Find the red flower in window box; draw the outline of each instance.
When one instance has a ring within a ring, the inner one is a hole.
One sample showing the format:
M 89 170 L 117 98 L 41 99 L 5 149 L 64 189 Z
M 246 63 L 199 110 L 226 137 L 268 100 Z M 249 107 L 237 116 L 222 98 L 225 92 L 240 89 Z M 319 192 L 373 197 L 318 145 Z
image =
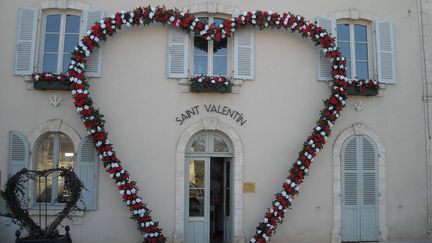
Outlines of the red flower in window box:
M 230 93 L 231 91 L 232 84 L 230 81 L 230 79 L 224 76 L 213 76 L 201 75 L 199 76 L 195 76 L 190 79 L 191 83 L 191 92 L 215 93 Z

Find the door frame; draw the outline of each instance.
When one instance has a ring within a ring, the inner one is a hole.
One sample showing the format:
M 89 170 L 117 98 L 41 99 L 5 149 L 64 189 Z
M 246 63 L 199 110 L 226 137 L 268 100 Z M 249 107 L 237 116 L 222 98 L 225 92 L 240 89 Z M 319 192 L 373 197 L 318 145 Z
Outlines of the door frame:
M 224 242 L 228 242 L 226 240 L 229 236 L 232 240 L 233 238 L 233 233 L 232 235 L 233 227 L 233 218 L 232 214 L 234 209 L 233 204 L 234 204 L 232 199 L 233 197 L 233 192 L 232 188 L 233 182 L 233 177 L 232 173 L 233 169 L 233 158 L 231 157 L 229 158 L 224 158 L 223 165 L 223 202 L 223 213 L 224 217 L 223 224 L 224 229 L 223 232 L 223 238 Z M 228 204 L 229 210 L 229 216 L 226 215 L 227 203 L 226 205 L 227 192 L 226 194 L 227 188 L 227 179 L 226 181 L 227 173 L 227 168 L 226 166 L 228 160 L 229 162 L 229 166 L 228 166 L 230 171 L 229 176 L 229 206 Z M 226 218 L 229 217 L 229 219 Z
M 185 130 L 180 136 L 177 146 L 175 164 L 175 176 L 176 180 L 175 191 L 176 195 L 175 200 L 176 205 L 174 230 L 173 237 L 173 242 L 178 243 L 184 242 L 184 231 L 185 227 L 184 222 L 185 202 L 185 174 L 186 148 L 190 139 L 197 133 L 203 131 L 218 131 L 229 137 L 233 149 L 232 164 L 232 192 L 233 197 L 232 200 L 232 206 L 233 238 L 233 242 L 245 242 L 245 234 L 243 230 L 243 160 L 244 156 L 243 151 L 243 145 L 239 135 L 234 128 L 215 117 L 206 117 L 194 123 L 185 129 Z
M 229 163 L 230 171 L 232 171 L 233 164 L 232 162 L 234 157 L 214 156 L 187 155 L 185 159 L 185 164 L 186 168 L 185 172 L 187 175 L 184 182 L 185 184 L 185 199 L 184 203 L 185 207 L 184 213 L 185 227 L 185 231 L 187 226 L 185 221 L 203 221 L 206 225 L 206 232 L 210 238 L 210 214 L 211 200 L 210 196 L 211 186 L 211 168 L 212 158 L 223 158 L 223 172 L 224 178 L 222 190 L 223 190 L 223 198 L 224 202 L 223 210 L 224 218 L 223 223 L 224 233 L 223 237 L 225 243 L 226 234 L 228 233 L 227 230 L 230 230 L 231 238 L 228 242 L 233 242 L 232 229 L 233 223 L 232 221 L 233 203 L 232 199 L 233 197 L 233 193 L 230 187 L 230 202 L 228 206 L 230 214 L 229 218 L 229 222 L 227 222 L 226 217 L 226 179 L 226 168 L 225 164 L 227 160 Z M 188 182 L 189 182 L 188 178 L 190 170 L 188 163 L 192 160 L 204 161 L 205 165 L 205 187 L 204 200 L 205 204 L 204 209 L 204 217 L 197 217 L 193 219 L 190 219 L 188 207 L 189 209 L 188 191 L 187 191 L 189 187 Z M 229 180 L 231 186 L 233 183 L 233 176 L 231 172 Z M 212 241 L 209 237 L 208 242 Z M 229 226 L 231 229 L 228 229 Z
M 379 213 L 378 211 L 379 223 L 379 233 L 378 240 L 383 241 L 388 241 L 388 229 L 386 219 L 386 151 L 381 138 L 374 130 L 361 123 L 356 123 L 347 128 L 340 133 L 336 139 L 333 146 L 333 196 L 332 194 L 333 202 L 333 225 L 331 233 L 331 243 L 340 243 L 342 239 L 341 237 L 342 217 L 342 190 L 341 192 L 342 180 L 341 174 L 342 162 L 341 158 L 342 148 L 345 140 L 354 135 L 365 135 L 370 137 L 375 143 L 377 148 L 378 156 L 378 197 L 379 195 L 378 203 Z

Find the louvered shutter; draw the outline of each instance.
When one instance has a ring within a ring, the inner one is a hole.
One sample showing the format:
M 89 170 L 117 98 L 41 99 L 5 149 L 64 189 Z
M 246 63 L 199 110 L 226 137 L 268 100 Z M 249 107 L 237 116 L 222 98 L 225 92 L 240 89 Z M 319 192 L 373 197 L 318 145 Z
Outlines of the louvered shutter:
M 373 142 L 366 136 L 361 136 L 362 148 L 362 160 L 363 164 L 362 173 L 362 178 L 358 178 L 362 180 L 362 197 L 361 220 L 361 241 L 376 241 L 378 238 L 379 227 L 378 222 L 378 190 L 377 186 L 378 182 L 377 157 L 377 151 Z
M 317 70 L 317 79 L 321 81 L 329 81 L 333 80 L 333 78 L 331 74 L 331 71 L 332 63 L 330 59 L 325 57 L 325 53 L 323 52 L 321 47 L 319 47 L 317 53 L 318 51 Z M 326 17 L 318 17 L 317 20 L 317 24 L 323 28 L 326 29 L 327 33 L 331 34 L 334 39 L 337 35 L 336 26 L 336 21 L 334 18 Z
M 102 47 L 100 47 L 95 50 L 90 56 L 88 60 L 86 68 L 87 72 L 87 76 L 92 77 L 101 77 L 102 75 Z M 84 22 L 83 20 L 84 26 L 84 35 L 86 35 L 87 31 L 90 30 L 93 25 L 100 20 L 104 18 L 105 14 L 105 11 L 101 10 L 86 10 L 84 13 Z
M 25 168 L 29 168 L 29 146 L 26 137 L 21 133 L 17 131 L 10 131 L 9 138 L 9 150 L 8 173 L 8 178 L 14 175 L 21 170 Z M 22 205 L 23 209 L 28 207 L 28 182 L 24 184 L 23 198 Z
M 234 35 L 234 78 L 239 79 L 243 79 L 250 80 L 254 79 L 254 30 L 250 28 L 248 28 L 241 30 L 237 31 Z
M 85 138 L 79 146 L 77 154 L 76 170 L 78 175 L 80 179 L 84 184 L 85 188 L 82 192 L 82 197 L 84 205 L 80 202 L 78 207 L 86 207 L 87 210 L 97 210 L 98 182 L 98 164 L 97 153 L 94 144 L 90 138 Z
M 21 133 L 17 131 L 12 131 L 10 132 L 9 143 L 9 164 L 8 177 L 10 177 L 17 173 L 19 171 L 24 168 L 28 168 L 29 158 L 29 146 L 26 137 Z
M 386 83 L 396 83 L 395 57 L 394 42 L 393 23 L 384 21 L 379 21 L 375 23 L 376 36 L 377 56 L 378 82 Z
M 15 67 L 14 71 L 15 75 L 31 75 L 34 71 L 35 52 L 36 46 L 36 40 L 37 26 L 39 15 L 38 9 L 29 7 L 23 7 L 19 9 L 17 21 L 17 41 L 16 48 Z
M 167 74 L 169 78 L 187 78 L 188 74 L 188 58 L 189 50 L 188 52 L 189 40 L 189 34 L 177 28 L 170 28 L 168 36 L 168 51 L 167 70 Z
M 360 235 L 360 213 L 358 191 L 359 186 L 357 178 L 358 176 L 358 140 L 356 136 L 351 136 L 347 141 L 342 151 L 342 179 L 343 183 L 342 190 L 342 238 L 343 241 L 355 241 L 359 239 Z

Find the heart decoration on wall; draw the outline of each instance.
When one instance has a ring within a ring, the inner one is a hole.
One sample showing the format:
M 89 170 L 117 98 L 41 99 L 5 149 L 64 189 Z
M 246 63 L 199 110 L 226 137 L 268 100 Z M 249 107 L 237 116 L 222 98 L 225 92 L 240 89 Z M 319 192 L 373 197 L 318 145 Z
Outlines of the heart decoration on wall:
M 82 210 L 77 207 L 77 203 L 81 196 L 81 191 L 85 187 L 71 168 L 56 168 L 54 169 L 50 169 L 38 171 L 23 169 L 8 179 L 3 192 L 2 190 L 2 195 L 5 199 L 9 209 L 17 221 L 18 225 L 27 230 L 29 234 L 30 239 L 34 240 L 41 239 L 54 239 L 57 235 L 57 228 L 63 219 L 70 216 L 69 213 L 73 210 Z M 35 181 L 44 177 L 46 186 L 48 176 L 56 176 L 60 176 L 64 178 L 64 189 L 68 191 L 69 195 L 65 200 L 64 207 L 61 212 L 57 214 L 54 220 L 43 230 L 40 225 L 36 224 L 30 216 L 28 211 L 22 207 L 26 200 L 24 200 L 26 191 L 25 187 L 29 180 Z
M 346 60 L 336 46 L 335 41 L 327 31 L 314 23 L 307 21 L 304 17 L 287 13 L 279 14 L 275 12 L 260 11 L 246 12 L 236 17 L 224 20 L 223 24 L 218 26 L 206 23 L 189 13 L 174 9 L 147 6 L 137 8 L 132 11 L 122 11 L 96 22 L 88 33 L 81 40 L 72 54 L 71 62 L 68 71 L 69 78 L 77 112 L 79 113 L 86 129 L 94 142 L 99 156 L 105 168 L 115 183 L 124 201 L 132 213 L 132 218 L 137 222 L 139 231 L 144 233 L 144 242 L 165 242 L 166 239 L 158 225 L 150 215 L 150 211 L 140 197 L 136 185 L 117 157 L 112 144 L 107 140 L 108 136 L 104 126 L 103 115 L 94 106 L 88 90 L 89 86 L 85 73 L 87 59 L 95 49 L 99 47 L 101 40 L 106 41 L 108 36 L 112 36 L 124 26 L 144 26 L 155 22 L 170 25 L 210 40 L 220 41 L 225 38 L 231 37 L 233 33 L 247 27 L 270 28 L 290 31 L 299 33 L 303 38 L 308 38 L 323 50 L 327 57 L 332 60 L 333 65 L 329 71 L 333 76 L 333 84 L 330 97 L 324 101 L 324 107 L 321 111 L 316 125 L 312 130 L 311 135 L 307 137 L 297 159 L 290 168 L 288 177 L 283 183 L 281 192 L 276 192 L 276 196 L 271 206 L 265 214 L 264 220 L 257 225 L 256 232 L 249 242 L 268 242 L 277 228 L 278 223 L 282 223 L 287 209 L 291 206 L 292 201 L 299 192 L 299 186 L 303 181 L 308 172 L 310 166 L 330 135 L 331 129 L 345 105 L 347 94 Z

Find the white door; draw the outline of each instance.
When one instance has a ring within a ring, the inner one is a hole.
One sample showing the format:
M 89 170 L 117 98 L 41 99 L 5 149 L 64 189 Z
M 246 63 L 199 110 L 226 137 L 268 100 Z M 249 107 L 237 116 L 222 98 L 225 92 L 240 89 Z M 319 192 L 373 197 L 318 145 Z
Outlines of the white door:
M 227 137 L 220 133 L 206 131 L 195 135 L 188 144 L 186 155 L 185 178 L 185 210 L 184 214 L 185 218 L 184 239 L 184 243 L 232 243 L 233 219 L 232 214 L 234 208 L 232 200 L 232 178 L 233 156 L 232 147 Z
M 186 174 L 187 176 L 185 187 L 186 191 L 185 202 L 185 242 L 190 243 L 209 243 L 209 217 L 210 199 L 209 201 L 210 193 L 210 158 L 187 158 Z
M 372 241 L 378 241 L 379 228 L 378 207 L 378 155 L 375 143 L 368 136 L 352 136 L 345 141 L 342 151 L 342 206 L 342 241 L 347 242 Z

